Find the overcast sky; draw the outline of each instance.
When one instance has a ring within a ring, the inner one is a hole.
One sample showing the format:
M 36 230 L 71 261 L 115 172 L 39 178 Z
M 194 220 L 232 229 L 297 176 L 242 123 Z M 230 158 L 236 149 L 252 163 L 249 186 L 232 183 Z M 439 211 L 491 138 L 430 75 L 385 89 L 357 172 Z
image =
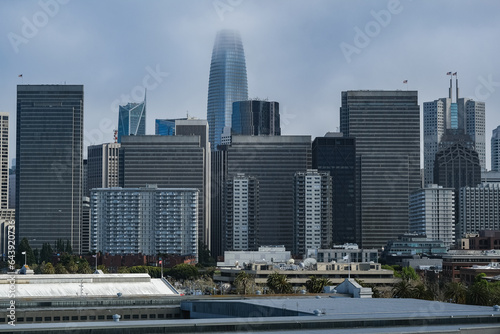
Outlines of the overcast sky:
M 500 124 L 500 2 L 491 1 L 430 0 L 426 1 L 394 0 L 373 1 L 293 0 L 200 0 L 196 1 L 174 0 L 46 0 L 34 1 L 0 0 L 0 81 L 0 110 L 11 113 L 10 158 L 15 158 L 16 84 L 83 84 L 85 92 L 85 145 L 112 141 L 113 129 L 117 128 L 118 105 L 143 98 L 143 88 L 147 87 L 147 134 L 154 134 L 154 119 L 191 116 L 206 119 L 208 80 L 212 48 L 217 30 L 224 28 L 239 29 L 243 40 L 248 76 L 249 97 L 267 98 L 280 103 L 282 135 L 306 134 L 315 137 L 338 129 L 341 91 L 364 89 L 401 89 L 418 90 L 421 110 L 424 102 L 447 96 L 449 82 L 448 71 L 458 72 L 461 96 L 486 102 L 486 139 L 489 170 L 491 131 Z

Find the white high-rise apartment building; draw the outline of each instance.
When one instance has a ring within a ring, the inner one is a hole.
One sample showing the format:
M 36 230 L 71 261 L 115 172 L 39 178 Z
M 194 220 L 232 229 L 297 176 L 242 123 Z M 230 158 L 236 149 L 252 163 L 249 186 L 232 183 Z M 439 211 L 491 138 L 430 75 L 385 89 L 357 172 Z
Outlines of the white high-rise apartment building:
M 227 180 L 226 191 L 226 203 L 225 207 L 226 213 L 225 235 L 224 240 L 226 250 L 239 251 L 253 251 L 257 249 L 255 237 L 255 231 L 259 216 L 259 200 L 258 181 L 253 177 L 240 173 Z
M 429 240 L 442 241 L 448 248 L 453 244 L 455 235 L 454 226 L 455 217 L 454 192 L 454 188 L 446 188 L 433 184 L 428 184 L 426 188 L 420 189 L 411 193 L 409 200 L 409 231 L 412 233 L 425 234 Z
M 150 185 L 145 188 L 105 188 L 92 190 L 90 202 L 91 208 L 91 249 L 98 251 L 107 252 L 111 254 L 136 254 L 155 255 L 159 253 L 182 255 L 197 256 L 198 250 L 198 189 L 176 188 L 160 188 Z
M 331 246 L 332 234 L 332 196 L 331 177 L 328 172 L 319 172 L 316 170 L 309 170 L 306 172 L 299 172 L 295 173 L 294 192 L 294 255 L 306 255 L 308 249 L 316 249 L 327 248 Z
M 460 226 L 462 235 L 469 233 L 477 233 L 481 230 L 500 230 L 500 184 L 496 183 L 486 183 L 476 187 L 464 187 L 460 189 L 459 199 L 460 203 Z
M 493 130 L 493 132 L 491 140 L 491 170 L 493 171 L 500 172 L 500 126 L 497 127 L 497 128 Z

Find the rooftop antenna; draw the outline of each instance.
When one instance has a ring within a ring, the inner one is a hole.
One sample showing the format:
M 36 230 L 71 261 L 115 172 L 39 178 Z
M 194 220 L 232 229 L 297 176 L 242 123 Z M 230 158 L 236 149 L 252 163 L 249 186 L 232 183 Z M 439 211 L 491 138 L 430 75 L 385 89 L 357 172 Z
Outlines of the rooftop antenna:
M 189 112 L 187 109 L 186 114 L 186 118 L 189 119 Z
M 452 72 L 447 72 L 447 75 L 451 76 L 450 77 L 450 82 L 449 95 L 450 101 L 452 98 Z
M 458 79 L 457 72 L 455 72 L 451 75 L 454 76 L 456 76 L 456 101 L 458 104 L 459 94 Z

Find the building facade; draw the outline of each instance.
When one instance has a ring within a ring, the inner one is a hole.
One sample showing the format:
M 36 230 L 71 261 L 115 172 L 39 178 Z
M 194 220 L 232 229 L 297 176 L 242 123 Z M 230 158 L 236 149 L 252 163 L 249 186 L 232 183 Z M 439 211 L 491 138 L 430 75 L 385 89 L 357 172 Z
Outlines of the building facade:
M 459 97 L 458 80 L 456 78 L 456 95 L 455 102 L 453 102 L 452 91 L 452 80 L 450 76 L 449 96 L 430 102 L 424 102 L 423 112 L 424 118 L 424 184 L 435 183 L 433 170 L 434 168 L 436 155 L 440 149 L 446 148 L 441 145 L 443 137 L 448 130 L 458 130 L 462 134 L 468 135 L 472 141 L 472 145 L 471 149 L 477 152 L 482 170 L 485 170 L 486 166 L 485 129 L 485 104 L 471 99 Z
M 31 247 L 41 249 L 43 242 L 53 245 L 55 241 L 60 239 L 71 242 L 73 252 L 78 254 L 80 250 L 80 234 L 82 215 L 82 164 L 83 136 L 83 85 L 19 85 L 17 89 L 16 180 L 16 235 L 18 241 L 27 238 Z
M 212 150 L 217 150 L 221 142 L 221 136 L 225 127 L 231 127 L 232 121 L 232 104 L 236 101 L 244 101 L 248 99 L 248 90 L 246 66 L 244 51 L 240 35 L 237 30 L 222 30 L 217 33 L 213 49 L 210 70 L 208 93 L 207 112 L 207 118 L 209 125 L 209 140 L 211 144 Z
M 256 251 L 258 247 L 256 243 L 256 228 L 259 222 L 259 184 L 256 178 L 242 174 L 237 174 L 228 179 L 226 183 L 226 188 L 224 196 L 225 200 L 225 220 L 224 227 L 225 231 L 224 236 L 225 251 Z
M 500 230 L 500 184 L 482 184 L 475 187 L 464 187 L 460 189 L 459 195 L 460 221 L 459 219 L 460 232 L 462 236 L 469 233 L 478 233 L 482 230 Z
M 259 222 L 257 226 L 256 241 L 257 246 L 274 245 L 284 245 L 288 251 L 293 249 L 293 239 L 294 176 L 296 172 L 305 171 L 311 168 L 311 136 L 233 136 L 231 145 L 226 147 L 227 152 L 225 165 L 227 174 L 226 179 L 227 180 L 241 173 L 256 179 L 259 184 Z
M 90 196 L 90 190 L 94 188 L 102 188 L 117 187 L 119 184 L 119 151 L 121 144 L 117 143 L 104 143 L 106 144 L 92 145 L 87 147 L 87 186 L 85 196 Z
M 355 139 L 343 137 L 341 133 L 328 133 L 323 137 L 319 137 L 315 138 L 312 144 L 312 168 L 322 172 L 328 172 L 332 179 L 332 242 L 335 244 L 354 243 L 361 242 L 360 235 L 357 235 L 356 216 L 356 158 Z
M 198 256 L 198 189 L 158 188 L 154 185 L 143 188 L 117 188 L 93 189 L 91 193 L 91 244 L 93 250 L 115 254 L 136 254 L 155 255 L 159 253 Z
M 410 233 L 425 234 L 429 240 L 440 240 L 448 247 L 452 246 L 455 240 L 455 196 L 453 188 L 446 188 L 433 184 L 428 184 L 426 188 L 420 189 L 410 194 L 409 213 Z
M 241 101 L 233 102 L 232 111 L 232 133 L 239 135 L 281 135 L 280 121 L 279 106 L 279 102 L 274 102 L 258 100 L 250 100 L 246 101 Z
M 460 188 L 467 186 L 473 187 L 481 183 L 481 167 L 479 157 L 476 151 L 471 149 L 466 135 L 449 135 L 455 139 L 450 139 L 450 143 L 446 145 L 436 154 L 434 164 L 434 183 L 447 188 L 454 188 L 457 196 Z M 457 138 L 464 138 L 463 140 Z
M 420 110 L 417 91 L 344 91 L 342 95 L 342 105 L 340 109 L 340 131 L 347 137 L 354 137 L 356 141 L 356 216 L 362 248 L 378 248 L 384 246 L 388 240 L 397 238 L 397 236 L 408 231 L 408 201 L 410 192 L 420 188 Z
M 175 123 L 176 119 L 156 119 L 155 122 L 155 135 L 166 135 L 171 136 L 175 135 Z
M 202 241 L 205 240 L 205 232 L 208 228 L 205 224 L 206 219 L 205 202 L 205 186 L 206 161 L 205 150 L 199 135 L 156 136 L 152 135 L 144 136 L 124 136 L 121 142 L 119 168 L 119 186 L 123 188 L 137 188 L 144 187 L 148 184 L 156 184 L 160 188 L 194 188 L 200 191 L 198 198 L 198 221 L 200 225 L 197 230 L 199 234 L 198 239 Z
M 491 171 L 500 172 L 500 126 L 497 127 L 497 128 L 493 130 L 491 141 Z
M 146 99 L 142 103 L 129 103 L 123 106 L 119 106 L 118 131 L 118 136 L 117 140 L 120 144 L 123 136 L 138 136 L 146 134 Z
M 312 249 L 329 248 L 332 244 L 332 179 L 328 172 L 319 172 L 316 170 L 308 170 L 305 172 L 297 172 L 294 176 L 294 246 L 293 253 L 298 256 L 306 256 L 308 249 Z

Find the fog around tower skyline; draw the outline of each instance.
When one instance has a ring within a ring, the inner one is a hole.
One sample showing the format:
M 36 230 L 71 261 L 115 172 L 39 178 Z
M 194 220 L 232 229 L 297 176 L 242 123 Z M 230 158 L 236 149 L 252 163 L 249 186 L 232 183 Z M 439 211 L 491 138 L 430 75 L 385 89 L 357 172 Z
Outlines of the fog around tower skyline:
M 490 141 L 492 132 L 500 123 L 500 65 L 498 38 L 500 31 L 500 3 L 489 1 L 428 1 L 392 0 L 378 1 L 284 0 L 266 1 L 262 0 L 150 1 L 45 0 L 27 1 L 1 0 L 0 5 L 0 32 L 1 72 L 0 111 L 10 112 L 10 159 L 15 158 L 16 84 L 83 84 L 85 92 L 85 145 L 113 141 L 113 129 L 118 129 L 118 105 L 130 102 L 140 102 L 147 87 L 146 134 L 154 134 L 154 119 L 192 116 L 206 119 L 209 70 L 213 44 L 218 30 L 226 28 L 240 30 L 246 59 L 249 98 L 267 98 L 280 103 L 282 135 L 309 135 L 313 138 L 338 129 L 341 91 L 366 89 L 379 90 L 418 90 L 420 109 L 425 102 L 448 96 L 448 71 L 458 72 L 460 96 L 486 102 L 486 137 L 487 167 L 490 167 Z

